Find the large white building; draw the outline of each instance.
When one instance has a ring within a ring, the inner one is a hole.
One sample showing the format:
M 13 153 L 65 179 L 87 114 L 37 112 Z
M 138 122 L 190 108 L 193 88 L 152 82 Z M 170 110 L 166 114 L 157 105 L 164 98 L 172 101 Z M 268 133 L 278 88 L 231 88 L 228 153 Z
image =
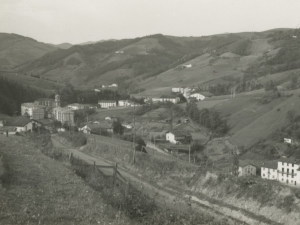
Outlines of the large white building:
M 41 119 L 45 118 L 45 107 L 41 106 L 38 106 L 34 103 L 25 103 L 21 104 L 21 115 L 25 115 L 30 117 L 32 119 Z
M 152 101 L 155 102 L 171 102 L 175 104 L 177 104 L 180 100 L 180 98 L 176 96 L 171 96 L 163 95 L 159 98 L 152 98 Z
M 300 162 L 296 162 L 295 159 L 283 158 L 282 158 L 278 160 L 278 162 L 277 166 L 273 165 L 269 165 L 262 166 L 261 171 L 261 176 L 263 179 L 278 180 L 279 182 L 287 184 L 296 186 L 300 186 Z
M 101 108 L 109 108 L 116 107 L 117 105 L 117 104 L 116 100 L 99 100 L 98 103 L 99 104 Z
M 74 112 L 66 107 L 67 108 L 57 107 L 53 109 L 53 118 L 58 121 L 59 121 L 63 124 L 66 123 L 72 126 L 74 123 Z
M 189 96 L 191 98 L 196 98 L 198 101 L 206 99 L 205 98 L 205 96 L 199 93 L 194 93 Z

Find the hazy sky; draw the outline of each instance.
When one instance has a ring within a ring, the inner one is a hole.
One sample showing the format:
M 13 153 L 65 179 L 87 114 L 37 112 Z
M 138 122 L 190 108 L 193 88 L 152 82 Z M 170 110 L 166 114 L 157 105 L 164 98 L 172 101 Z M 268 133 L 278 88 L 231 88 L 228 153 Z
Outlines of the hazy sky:
M 15 33 L 33 38 L 39 41 L 56 44 L 64 42 L 69 42 L 73 44 L 89 41 L 94 41 L 113 38 L 117 39 L 138 37 L 158 33 L 179 36 L 201 36 L 227 32 L 260 31 L 281 27 L 295 28 L 300 26 L 300 0 L 295 0 L 0 0 L 0 32 L 9 33 Z

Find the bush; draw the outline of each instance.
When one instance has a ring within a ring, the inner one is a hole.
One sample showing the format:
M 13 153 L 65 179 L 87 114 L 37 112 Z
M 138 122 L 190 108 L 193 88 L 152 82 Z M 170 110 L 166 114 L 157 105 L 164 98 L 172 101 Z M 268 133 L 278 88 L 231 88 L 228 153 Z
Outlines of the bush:
M 72 133 L 66 132 L 61 132 L 63 133 L 59 133 L 59 136 L 64 138 L 68 141 L 71 142 L 72 146 L 75 147 L 80 147 L 86 144 L 87 143 L 87 139 L 85 135 L 83 133 L 79 133 L 71 132 Z

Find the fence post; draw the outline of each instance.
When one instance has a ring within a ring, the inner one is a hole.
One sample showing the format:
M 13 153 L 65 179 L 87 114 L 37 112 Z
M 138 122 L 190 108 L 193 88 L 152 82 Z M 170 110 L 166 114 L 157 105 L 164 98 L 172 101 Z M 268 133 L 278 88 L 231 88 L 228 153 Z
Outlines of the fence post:
M 116 181 L 117 175 L 117 170 L 118 164 L 116 162 L 114 169 L 113 180 L 113 184 L 114 186 Z

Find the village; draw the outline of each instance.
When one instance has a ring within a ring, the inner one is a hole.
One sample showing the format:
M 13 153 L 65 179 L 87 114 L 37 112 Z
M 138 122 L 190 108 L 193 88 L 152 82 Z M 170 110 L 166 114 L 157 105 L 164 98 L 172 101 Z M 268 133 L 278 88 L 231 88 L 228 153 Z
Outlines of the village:
M 140 117 L 135 117 L 134 112 L 143 105 L 129 99 L 113 100 L 99 100 L 97 105 L 74 103 L 61 107 L 60 95 L 56 94 L 54 99 L 48 98 L 37 99 L 33 102 L 21 103 L 21 116 L 14 117 L 0 120 L 0 134 L 8 136 L 24 132 L 30 132 L 34 130 L 45 129 L 52 133 L 71 131 L 81 132 L 87 135 L 92 134 L 108 136 L 113 137 L 115 133 L 120 134 L 129 141 L 134 141 L 133 136 L 137 135 L 144 140 L 145 146 L 143 146 L 145 152 L 154 150 L 161 154 L 172 156 L 176 160 L 182 160 L 192 163 L 196 163 L 195 156 L 192 145 L 196 143 L 206 144 L 211 139 L 199 133 L 188 117 L 174 118 L 168 118 L 161 120 L 151 118 L 151 120 Z M 233 151 L 219 159 L 210 162 L 217 174 L 221 173 L 235 175 L 240 177 L 247 176 L 260 176 L 262 179 L 275 180 L 287 185 L 300 186 L 300 164 L 297 160 L 283 157 L 277 160 L 250 160 L 245 157 L 234 162 L 234 158 L 238 157 L 240 152 L 235 146 Z M 184 87 L 171 87 L 171 95 L 163 95 L 160 97 L 153 97 L 141 96 L 145 105 L 158 103 L 183 104 L 179 95 L 183 95 L 187 102 L 193 102 L 202 101 L 214 95 L 207 92 L 197 92 L 194 88 Z M 85 122 L 81 122 L 75 129 L 75 113 L 83 110 L 92 110 L 93 114 L 85 116 Z M 291 139 L 285 137 L 283 141 L 286 145 L 293 145 L 298 144 Z M 117 88 L 117 84 L 108 85 L 108 87 Z M 117 116 L 112 115 L 117 111 Z M 98 92 L 99 88 L 93 91 Z M 156 127 L 159 123 L 159 129 Z M 103 84 L 102 88 L 106 88 Z M 118 131 L 116 127 L 119 126 Z

